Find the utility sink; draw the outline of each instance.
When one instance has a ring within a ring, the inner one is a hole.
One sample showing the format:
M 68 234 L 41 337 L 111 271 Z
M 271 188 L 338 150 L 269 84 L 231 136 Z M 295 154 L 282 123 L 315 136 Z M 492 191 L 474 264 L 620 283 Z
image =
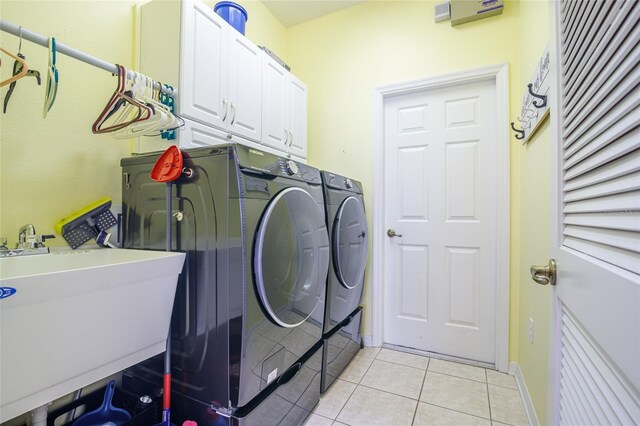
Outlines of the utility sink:
M 164 351 L 178 278 L 183 266 L 185 255 L 181 253 L 118 249 L 94 249 L 88 250 L 67 251 L 41 255 L 0 258 L 0 422 L 6 421 Z

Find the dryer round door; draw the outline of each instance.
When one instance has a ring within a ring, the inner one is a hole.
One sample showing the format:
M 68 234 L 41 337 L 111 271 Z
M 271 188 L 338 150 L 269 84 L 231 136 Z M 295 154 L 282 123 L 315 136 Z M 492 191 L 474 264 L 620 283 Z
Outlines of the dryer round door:
M 273 321 L 282 327 L 293 328 L 305 322 L 319 305 L 324 293 L 329 261 L 329 241 L 323 212 L 311 195 L 300 187 L 289 187 L 278 193 L 269 203 L 259 223 L 254 248 L 254 277 L 261 303 Z
M 338 210 L 333 225 L 333 260 L 335 273 L 340 283 L 348 289 L 353 289 L 362 284 L 368 255 L 368 233 L 366 217 L 362 202 L 351 195 L 343 201 Z

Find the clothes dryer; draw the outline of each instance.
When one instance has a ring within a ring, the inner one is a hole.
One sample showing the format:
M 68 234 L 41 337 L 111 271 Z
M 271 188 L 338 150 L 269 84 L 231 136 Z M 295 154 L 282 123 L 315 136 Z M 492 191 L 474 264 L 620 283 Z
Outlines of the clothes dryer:
M 330 269 L 327 279 L 327 289 L 324 310 L 323 361 L 321 385 L 322 393 L 329 387 L 355 355 L 362 345 L 360 330 L 362 309 L 359 305 L 362 298 L 364 283 L 364 275 L 368 257 L 368 230 L 361 182 L 323 170 L 322 176 L 327 226 L 330 235 L 331 255 Z
M 330 255 L 320 172 L 315 168 L 243 146 L 231 145 L 183 150 L 185 172 L 173 186 L 172 222 L 174 250 L 186 252 L 185 268 L 178 286 L 172 317 L 172 409 L 179 421 L 189 419 L 208 424 L 265 424 L 264 413 L 271 413 L 268 422 L 300 423 L 317 402 L 319 395 L 320 363 L 309 360 L 320 358 L 318 349 L 323 330 L 322 304 Z M 150 180 L 149 173 L 159 153 L 122 159 L 123 183 L 124 244 L 126 248 L 164 249 L 166 224 L 165 186 Z M 162 357 L 155 357 L 130 369 L 124 374 L 128 387 L 139 390 L 162 385 Z

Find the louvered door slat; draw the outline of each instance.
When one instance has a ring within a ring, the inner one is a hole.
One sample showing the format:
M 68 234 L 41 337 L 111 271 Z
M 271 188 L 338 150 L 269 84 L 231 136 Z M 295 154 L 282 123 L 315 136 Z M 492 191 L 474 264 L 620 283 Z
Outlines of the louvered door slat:
M 623 211 L 628 211 L 630 215 L 636 210 L 640 210 L 640 200 L 637 193 L 625 193 L 610 196 L 572 202 L 565 204 L 564 213 L 608 212 Z
M 589 241 L 595 242 L 612 247 L 629 251 L 636 254 L 640 253 L 640 240 L 636 239 L 633 232 L 622 231 L 598 228 L 571 225 L 566 227 L 565 235 Z M 638 258 L 640 264 L 640 255 Z
M 567 19 L 567 18 L 570 14 L 571 9 L 575 7 L 575 3 L 568 1 L 563 1 L 560 6 L 561 10 L 561 18 L 563 26 Z
M 589 32 L 586 23 L 593 19 L 592 13 L 597 13 L 601 7 L 602 3 L 594 1 L 589 1 L 587 6 L 581 16 L 576 17 L 574 27 L 568 26 L 566 30 L 568 38 L 566 52 L 571 52 L 567 56 L 564 66 L 568 69 L 572 68 L 579 51 L 586 49 L 590 46 L 590 40 L 588 37 Z
M 614 413 L 605 402 L 607 398 L 606 392 L 608 392 L 606 384 L 598 383 L 598 376 L 593 374 L 595 368 L 578 345 L 576 341 L 568 327 L 564 324 L 562 343 L 563 343 L 562 360 L 564 375 L 573 375 L 580 378 L 581 384 L 589 395 L 589 402 L 591 410 L 595 416 L 591 418 L 596 420 L 602 424 L 607 424 L 606 419 L 616 417 Z
M 603 25 L 605 21 L 608 17 L 614 3 L 612 2 L 597 2 L 598 6 L 593 13 L 597 13 L 596 14 L 592 22 L 592 26 Z M 581 52 L 587 51 L 590 49 L 594 49 L 597 44 L 596 38 L 597 32 L 589 31 L 585 25 L 585 31 L 583 44 L 581 46 Z M 566 50 L 570 52 L 570 56 L 567 57 L 566 64 L 567 67 L 571 67 L 576 59 L 581 57 L 582 53 L 580 53 L 576 50 L 572 50 L 569 48 Z
M 635 172 L 640 171 L 640 151 L 634 151 L 620 158 L 618 156 L 611 158 L 610 153 L 604 153 L 607 158 L 603 159 L 602 166 L 597 168 L 583 169 L 581 173 L 577 172 L 571 177 L 567 177 L 569 170 L 565 176 L 565 191 L 572 191 L 589 186 L 630 174 Z M 640 133 L 640 128 L 636 130 L 636 134 Z M 619 145 L 619 140 L 615 145 Z
M 577 7 L 576 8 L 574 4 L 568 11 L 566 15 L 567 19 L 563 22 L 562 31 L 563 37 L 567 38 L 571 35 L 570 30 L 575 28 L 576 23 L 584 11 L 584 8 Z
M 566 426 L 571 426 L 580 424 L 576 419 L 573 406 L 571 401 L 569 401 L 568 397 L 565 393 L 561 400 L 561 406 L 563 409 L 561 413 L 561 425 Z M 563 379 L 560 384 L 561 387 L 566 388 L 566 379 Z
M 634 173 L 591 185 L 583 188 L 565 192 L 564 202 L 568 202 L 582 200 L 616 194 L 640 189 L 640 173 Z
M 575 144 L 567 149 L 564 154 L 565 164 L 565 169 L 571 167 L 604 147 L 620 138 L 640 125 L 640 108 L 636 108 L 640 101 L 637 96 L 628 95 L 621 103 L 617 104 L 615 108 L 611 110 L 600 120 L 592 123 L 589 131 L 578 139 L 575 139 Z M 571 141 L 567 140 L 566 144 L 569 145 Z
M 563 315 L 562 336 L 562 354 L 561 395 L 569 398 L 561 398 L 561 403 L 571 401 L 571 407 L 566 407 L 572 412 L 577 411 L 581 413 L 581 424 L 634 424 L 633 416 L 637 414 L 638 407 L 631 395 L 616 373 L 581 329 L 565 311 Z M 585 397 L 581 400 L 576 396 L 579 392 L 575 387 L 582 389 Z M 592 417 L 587 415 L 593 413 Z
M 611 15 L 612 17 L 611 22 L 605 22 L 605 24 L 596 38 L 598 44 L 590 51 L 583 54 L 579 61 L 575 63 L 573 67 L 569 68 L 563 68 L 563 78 L 566 83 L 563 87 L 563 96 L 570 98 L 573 94 L 579 84 L 586 81 L 591 82 L 615 52 L 610 46 L 616 42 L 619 44 L 624 40 L 625 32 L 622 27 L 622 25 L 627 32 L 631 29 L 638 10 L 633 6 L 637 6 L 632 2 L 623 2 L 622 6 L 618 12 Z M 562 42 L 565 46 L 567 42 Z
M 572 357 L 576 356 L 574 352 L 569 349 L 565 349 L 562 353 L 563 358 L 561 362 L 563 373 L 561 386 L 565 394 L 569 396 L 568 400 L 572 401 L 571 411 L 579 413 L 573 415 L 580 418 L 579 425 L 603 424 L 608 424 L 606 420 L 607 416 L 614 416 L 613 410 L 606 413 L 604 408 L 600 405 L 599 400 L 603 398 L 602 394 L 598 391 L 596 396 L 591 392 L 589 404 L 584 404 L 575 397 L 575 387 L 580 387 L 584 386 L 587 390 L 594 389 L 598 389 L 596 384 L 593 378 L 578 369 L 583 366 L 577 367 Z M 562 341 L 564 348 L 570 348 L 571 342 L 564 338 Z M 571 377 L 581 377 L 579 384 L 568 379 Z M 586 406 L 590 406 L 590 410 L 586 410 Z
M 565 110 L 567 115 L 564 125 L 564 131 L 565 137 L 573 136 L 574 131 L 578 136 L 584 132 L 584 119 L 587 115 L 600 116 L 623 98 L 627 94 L 625 86 L 621 86 L 620 82 L 635 88 L 640 82 L 640 68 L 638 64 L 640 60 L 640 47 L 637 42 L 640 38 L 640 27 L 634 34 L 634 40 L 630 38 L 600 74 L 591 86 L 583 86 L 577 94 L 568 102 Z
M 568 378 L 568 382 L 575 391 L 579 401 L 579 405 L 585 409 L 585 422 L 588 419 L 598 419 L 599 422 L 605 421 L 604 417 L 601 414 L 600 410 L 594 410 L 593 407 L 597 406 L 597 401 L 589 390 L 589 388 L 583 376 L 573 373 L 578 369 L 570 357 L 565 356 L 561 363 L 566 373 L 564 376 Z
M 571 410 L 578 423 L 575 423 L 575 426 L 583 425 L 587 425 L 591 424 L 586 414 L 585 410 L 582 409 L 583 406 L 576 393 L 575 385 L 569 379 L 566 375 L 562 384 L 566 390 L 565 394 L 567 398 L 567 403 L 571 406 Z
M 570 225 L 587 226 L 597 228 L 603 228 L 615 230 L 631 231 L 635 233 L 640 233 L 640 219 L 624 212 L 620 214 L 604 213 L 583 213 L 567 214 L 564 219 L 563 223 L 566 225 Z
M 640 418 L 640 406 L 626 383 L 620 377 L 610 363 L 570 314 L 565 309 L 562 321 L 564 326 L 563 337 L 567 337 L 568 345 L 562 348 L 574 353 L 573 360 L 584 365 L 584 372 L 595 381 L 595 389 L 601 392 L 603 398 L 597 398 L 600 407 L 610 421 L 617 419 L 620 424 L 635 424 L 634 419 Z
M 585 23 L 589 18 L 591 12 L 596 3 L 595 1 L 586 1 L 587 6 L 583 8 L 579 8 L 578 13 L 569 22 L 564 32 L 567 39 L 567 46 L 566 51 L 571 52 L 571 51 L 580 50 L 578 45 L 584 41 L 584 37 L 580 37 L 585 28 Z M 571 55 L 567 55 L 567 60 L 565 63 L 566 68 L 571 68 Z

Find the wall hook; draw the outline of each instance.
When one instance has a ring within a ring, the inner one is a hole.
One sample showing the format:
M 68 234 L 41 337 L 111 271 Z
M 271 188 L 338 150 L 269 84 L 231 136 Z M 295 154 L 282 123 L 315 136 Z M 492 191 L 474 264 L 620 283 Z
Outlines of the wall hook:
M 520 140 L 524 139 L 525 135 L 525 131 L 524 130 L 516 129 L 514 125 L 514 122 L 511 122 L 511 128 L 516 132 L 515 137 L 516 139 Z
M 531 103 L 537 108 L 542 108 L 546 107 L 547 103 L 547 96 L 545 95 L 541 95 L 537 94 L 532 91 L 532 83 L 529 83 L 527 87 L 528 87 L 529 94 L 534 97 L 541 100 L 543 102 L 539 103 L 538 104 L 535 100 Z

